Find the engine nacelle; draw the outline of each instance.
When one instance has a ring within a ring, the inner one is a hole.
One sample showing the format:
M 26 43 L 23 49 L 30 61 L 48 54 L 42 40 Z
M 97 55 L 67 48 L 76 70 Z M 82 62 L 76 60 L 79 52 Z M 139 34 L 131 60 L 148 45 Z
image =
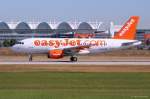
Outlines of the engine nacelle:
M 57 59 L 62 58 L 64 55 L 64 51 L 62 50 L 50 50 L 48 54 L 48 58 Z

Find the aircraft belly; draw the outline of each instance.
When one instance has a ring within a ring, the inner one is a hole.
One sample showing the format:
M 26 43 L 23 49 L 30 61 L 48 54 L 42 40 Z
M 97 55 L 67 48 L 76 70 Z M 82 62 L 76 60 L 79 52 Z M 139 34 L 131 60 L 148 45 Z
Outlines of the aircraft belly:
M 92 54 L 96 53 L 95 54 L 97 53 L 106 52 L 110 49 L 104 48 L 99 48 L 95 49 L 89 49 L 90 53 Z
M 42 48 L 30 47 L 31 48 L 27 48 L 25 51 L 25 53 L 30 53 L 37 54 L 42 53 L 40 54 L 44 53 L 48 53 L 48 50 L 46 48 Z

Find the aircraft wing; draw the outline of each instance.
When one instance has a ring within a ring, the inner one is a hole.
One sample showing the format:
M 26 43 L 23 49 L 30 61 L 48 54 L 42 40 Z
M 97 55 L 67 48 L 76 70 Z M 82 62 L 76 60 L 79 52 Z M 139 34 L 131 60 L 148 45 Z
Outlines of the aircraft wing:
M 132 42 L 122 43 L 121 47 L 122 46 L 123 47 L 127 47 L 135 45 L 134 46 L 141 44 L 141 41 L 134 41 L 136 42 Z
M 73 55 L 77 53 L 81 50 L 87 49 L 91 47 L 91 45 L 86 45 L 82 46 L 77 46 L 65 48 L 64 49 L 65 54 L 69 55 L 67 54 L 71 55 L 69 54 Z
M 57 49 L 50 49 L 53 50 L 63 50 L 65 55 L 74 55 L 80 51 L 81 50 L 87 49 L 91 47 L 93 45 L 82 45 L 80 46 L 75 46 L 69 47 L 65 47 Z

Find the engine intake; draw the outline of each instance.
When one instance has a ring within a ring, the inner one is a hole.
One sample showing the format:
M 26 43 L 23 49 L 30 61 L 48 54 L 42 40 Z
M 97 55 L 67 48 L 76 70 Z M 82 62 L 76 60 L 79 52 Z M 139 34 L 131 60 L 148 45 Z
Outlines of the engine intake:
M 50 50 L 48 53 L 48 58 L 57 59 L 62 58 L 64 55 L 64 51 L 62 50 Z

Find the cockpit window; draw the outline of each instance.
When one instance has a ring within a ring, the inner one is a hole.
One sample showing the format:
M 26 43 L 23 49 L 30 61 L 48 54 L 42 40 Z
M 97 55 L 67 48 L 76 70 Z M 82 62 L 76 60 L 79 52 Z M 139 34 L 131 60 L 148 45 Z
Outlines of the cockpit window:
M 17 42 L 14 44 L 22 44 L 23 46 L 24 42 Z

